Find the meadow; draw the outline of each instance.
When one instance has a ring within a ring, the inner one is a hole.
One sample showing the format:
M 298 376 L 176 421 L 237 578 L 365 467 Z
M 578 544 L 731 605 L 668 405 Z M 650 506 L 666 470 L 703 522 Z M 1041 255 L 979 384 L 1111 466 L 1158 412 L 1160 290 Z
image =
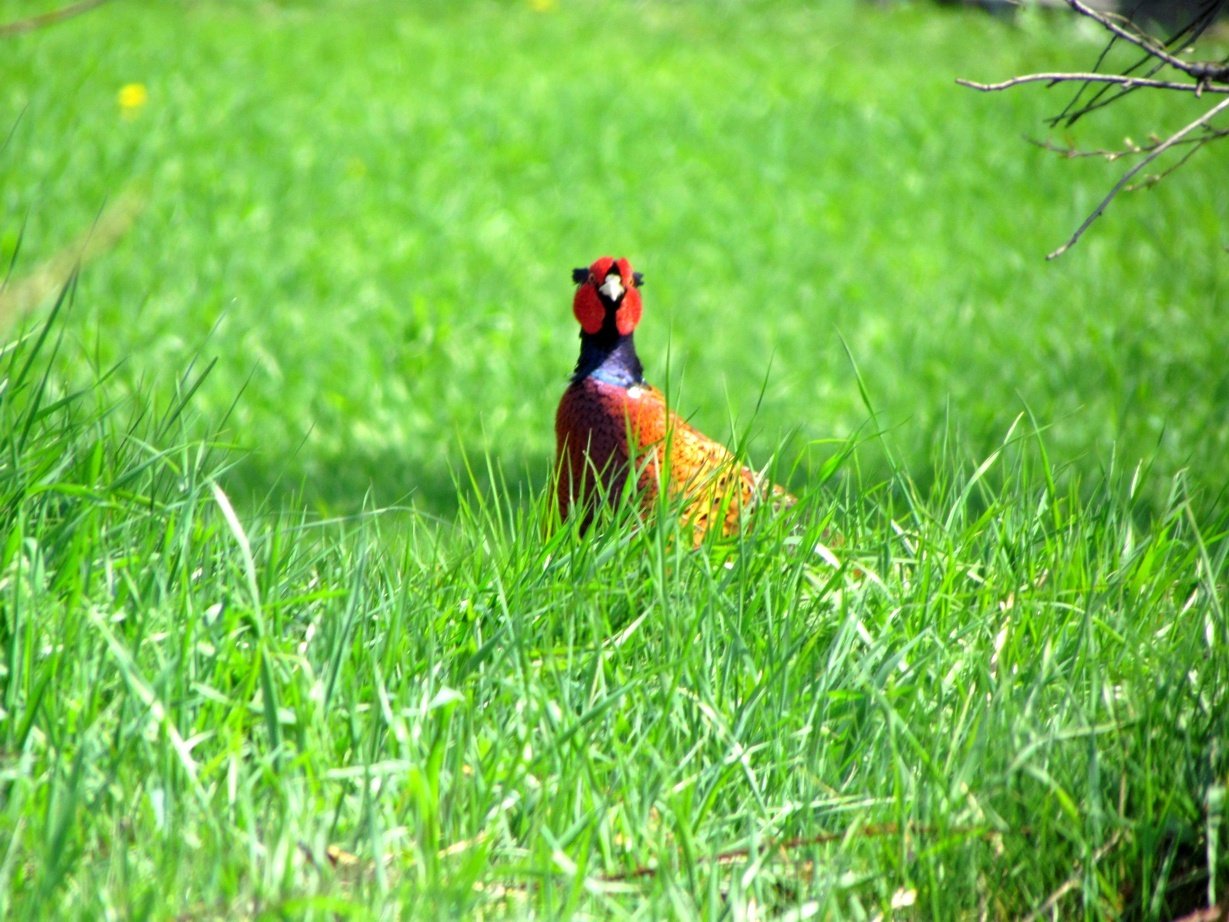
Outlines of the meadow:
M 1092 64 L 1104 41 L 1084 24 L 1031 11 L 1009 20 L 924 4 L 590 0 L 400 4 L 377 1 L 112 3 L 0 44 L 0 818 L 0 918 L 1173 918 L 1227 898 L 1229 405 L 1229 196 L 1222 149 L 1208 148 L 1156 186 L 1121 197 L 1068 255 L 1045 262 L 1126 167 L 1042 151 L 1029 138 L 1098 149 L 1190 121 L 1195 101 L 1139 96 L 1063 133 L 1044 124 L 1068 97 L 1037 87 L 986 97 L 954 82 Z M 549 501 L 553 411 L 576 357 L 570 271 L 604 253 L 628 256 L 648 278 L 638 344 L 649 375 L 691 422 L 772 468 L 800 505 L 737 538 L 691 550 L 668 517 L 644 528 L 627 516 L 588 536 L 558 525 Z M 0 24 L 55 5 L 0 0 Z

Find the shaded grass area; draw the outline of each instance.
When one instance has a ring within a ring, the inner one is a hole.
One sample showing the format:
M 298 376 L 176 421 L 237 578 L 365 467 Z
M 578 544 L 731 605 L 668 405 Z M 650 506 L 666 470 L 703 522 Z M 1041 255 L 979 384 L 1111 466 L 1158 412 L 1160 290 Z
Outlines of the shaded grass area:
M 449 515 L 456 507 L 448 475 L 463 455 L 518 446 L 507 475 L 540 486 L 551 447 L 550 417 L 575 353 L 568 270 L 603 252 L 627 253 L 650 280 L 640 346 L 653 381 L 670 386 L 684 412 L 713 434 L 745 433 L 800 458 L 799 487 L 868 416 L 839 338 L 844 336 L 901 458 L 917 472 L 927 468 L 949 418 L 972 456 L 985 456 L 1024 407 L 1047 427 L 1053 452 L 1088 474 L 1113 450 L 1216 487 L 1227 479 L 1225 333 L 1213 307 L 1224 302 L 1225 201 L 1216 156 L 1200 156 L 1159 188 L 1118 202 L 1083 246 L 1055 266 L 1040 261 L 1098 199 L 1111 177 L 1103 163 L 1061 162 L 1023 142 L 1063 100 L 1040 91 L 986 98 L 953 86 L 955 76 L 989 77 L 1091 60 L 1099 44 L 1059 19 L 1025 19 L 1020 26 L 918 6 L 731 4 L 716 16 L 693 5 L 483 4 L 406 9 L 375 5 L 221 4 L 138 8 L 121 3 L 7 44 L 0 118 L 16 125 L 0 169 L 6 227 L 0 257 L 22 244 L 21 265 L 36 266 L 93 223 L 101 203 L 127 192 L 145 204 L 132 230 L 82 278 L 81 330 L 97 330 L 100 362 L 126 359 L 116 384 L 171 380 L 193 355 L 219 359 L 200 399 L 204 418 L 217 418 L 243 389 L 230 437 L 256 453 L 227 480 L 239 497 L 301 493 L 323 510 L 354 511 L 368 494 Z M 1080 143 L 1110 145 L 1181 116 L 1185 100 L 1141 101 L 1079 134 Z M 148 87 L 148 103 L 124 115 L 116 94 L 131 81 Z M 863 461 L 881 479 L 888 471 L 873 452 Z

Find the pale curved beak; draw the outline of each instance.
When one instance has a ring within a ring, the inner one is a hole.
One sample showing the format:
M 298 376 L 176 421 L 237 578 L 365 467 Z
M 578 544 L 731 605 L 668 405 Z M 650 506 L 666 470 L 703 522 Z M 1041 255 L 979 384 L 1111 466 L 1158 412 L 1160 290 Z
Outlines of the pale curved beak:
M 613 273 L 608 275 L 604 281 L 599 287 L 599 292 L 606 296 L 612 302 L 618 302 L 625 293 L 620 277 Z

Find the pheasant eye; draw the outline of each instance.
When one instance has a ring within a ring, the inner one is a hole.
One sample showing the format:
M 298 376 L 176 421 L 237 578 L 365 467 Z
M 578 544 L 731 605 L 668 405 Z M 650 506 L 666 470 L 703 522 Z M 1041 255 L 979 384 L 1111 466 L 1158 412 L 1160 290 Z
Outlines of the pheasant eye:
M 639 272 L 633 272 L 633 280 L 635 287 L 639 288 L 643 286 L 644 282 L 644 278 L 643 273 Z
M 589 276 L 589 270 L 586 268 L 577 268 L 572 271 L 572 279 L 574 283 L 581 284 L 588 280 Z

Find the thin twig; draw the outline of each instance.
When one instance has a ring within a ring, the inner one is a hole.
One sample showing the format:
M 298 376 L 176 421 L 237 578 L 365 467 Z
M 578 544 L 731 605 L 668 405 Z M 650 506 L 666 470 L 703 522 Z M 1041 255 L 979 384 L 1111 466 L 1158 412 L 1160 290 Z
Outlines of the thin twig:
M 1060 256 L 1073 246 L 1088 228 L 1104 211 L 1110 202 L 1130 181 L 1139 172 L 1192 131 L 1207 124 L 1214 118 L 1229 107 L 1229 98 L 1227 98 L 1184 127 L 1157 146 L 1142 160 L 1125 173 L 1066 243 L 1048 255 L 1046 260 L 1052 260 Z
M 80 0 L 62 8 L 38 15 L 0 25 L 0 37 L 6 37 L 26 33 L 64 20 L 78 15 L 103 4 L 107 0 Z
M 1032 922 L 1050 914 L 1059 901 L 1067 894 L 1079 886 L 1085 870 L 1079 867 L 1065 882 L 1046 899 L 1044 903 L 1024 918 L 1024 922 Z M 1121 831 L 1117 831 L 1112 834 L 1106 843 L 1096 850 L 1092 856 L 1092 864 L 1096 864 L 1118 845 L 1122 837 Z
M 1097 157 L 1112 162 L 1127 156 L 1143 154 L 1150 152 L 1155 148 L 1155 144 L 1140 146 L 1134 145 L 1120 150 L 1100 149 L 1080 149 L 1073 146 L 1061 146 L 1052 142 L 1025 137 L 1026 141 L 1034 146 L 1059 155 L 1067 159 L 1088 158 Z
M 1192 84 L 1123 75 L 1095 73 L 1054 72 L 1022 75 L 997 83 L 981 83 L 961 78 L 955 80 L 959 85 L 985 92 L 998 91 L 1028 83 L 1043 82 L 1053 84 L 1075 82 L 1117 84 L 1127 88 L 1151 88 L 1191 92 L 1197 95 L 1204 93 L 1229 93 L 1229 85 L 1217 82 L 1197 83 Z
M 1111 85 L 1101 85 L 1093 95 L 1092 101 L 1076 111 L 1080 101 L 1091 85 L 1086 83 L 1078 89 L 1061 113 L 1049 121 L 1052 126 L 1059 124 L 1065 120 L 1068 125 L 1072 125 L 1081 117 L 1092 109 L 1100 107 L 1099 101 L 1111 91 Z M 1105 45 L 1094 62 L 1093 71 L 1099 73 L 1117 43 L 1117 39 L 1113 35 Z M 1146 55 L 1142 60 L 1121 71 L 1121 75 L 1130 75 L 1143 63 L 1152 59 Z M 1164 65 L 1157 64 L 1155 68 L 1143 76 L 1150 78 Z M 1116 95 L 1120 97 L 1131 93 L 1132 89 L 1123 89 Z
M 1132 192 L 1151 187 L 1157 184 L 1181 167 L 1197 152 L 1202 145 L 1209 142 L 1211 138 L 1205 135 L 1192 140 L 1195 144 L 1188 150 L 1177 161 L 1158 174 L 1150 175 L 1140 182 L 1125 187 L 1124 192 Z
M 1114 92 L 1114 84 L 1102 84 L 1092 95 L 1092 99 L 1080 105 L 1081 99 L 1092 84 L 1085 83 L 1075 94 L 1063 111 L 1048 121 L 1053 127 L 1062 124 L 1070 126 L 1083 117 L 1114 102 L 1135 91 L 1136 87 L 1123 87 Z M 1195 41 L 1215 19 L 1219 8 L 1225 4 L 1225 0 L 1209 4 L 1182 28 L 1163 41 L 1153 38 L 1152 43 L 1165 50 L 1172 50 Z M 1132 64 L 1117 72 L 1122 76 L 1130 76 L 1146 65 L 1151 64 L 1140 77 L 1151 78 L 1167 66 L 1165 61 L 1156 57 L 1146 45 L 1143 56 Z M 1112 35 L 1095 62 L 1093 70 L 1099 73 L 1118 40 L 1118 35 Z M 1112 23 L 1103 22 L 1102 16 L 1093 15 L 1092 18 L 1105 28 L 1112 28 Z M 1227 58 L 1212 68 L 1222 67 L 1229 63 Z M 1196 70 L 1207 69 L 1205 65 L 1195 65 Z M 1131 24 L 1138 33 L 1143 31 Z M 1206 81 L 1210 78 L 1206 77 L 1199 78 Z
M 772 851 L 788 854 L 808 847 L 841 841 L 849 838 L 876 839 L 904 833 L 911 836 L 934 835 L 934 829 L 930 826 L 909 824 L 903 827 L 895 823 L 868 825 L 855 831 L 829 832 L 762 843 L 758 851 L 762 853 Z M 621 882 L 654 877 L 659 873 L 659 868 L 651 865 L 642 865 L 630 870 L 611 874 L 600 875 L 599 879 L 606 883 Z M 729 850 L 710 856 L 698 856 L 698 862 L 720 866 L 742 861 L 751 856 L 752 849 L 744 847 Z M 974 836 L 981 839 L 996 839 L 1003 834 L 997 830 L 966 827 L 947 829 L 948 834 Z M 1035 834 L 1029 826 L 1014 831 L 1023 838 L 1031 838 Z
M 1097 157 L 1113 162 L 1124 157 L 1150 153 L 1163 141 L 1158 139 L 1150 143 L 1141 145 L 1128 141 L 1129 146 L 1119 150 L 1101 149 L 1080 149 L 1073 146 L 1060 146 L 1051 142 L 1025 137 L 1027 142 L 1037 147 L 1060 155 L 1069 159 Z M 1198 145 L 1229 136 L 1229 129 L 1209 129 L 1206 133 L 1194 138 L 1184 138 L 1173 145 Z
M 1066 0 L 1067 4 L 1078 13 L 1092 19 L 1120 38 L 1142 49 L 1150 55 L 1191 76 L 1201 80 L 1220 80 L 1229 74 L 1229 66 L 1208 62 L 1189 62 L 1172 55 L 1148 36 L 1139 34 L 1123 27 L 1111 18 L 1087 6 L 1079 0 Z
M 845 839 L 850 835 L 848 831 L 797 837 L 773 843 L 765 843 L 761 851 L 778 850 L 788 852 L 811 846 L 827 844 Z M 630 870 L 600 876 L 603 882 L 619 882 L 657 876 L 660 868 L 650 865 L 641 865 Z M 752 853 L 749 848 L 737 848 L 709 856 L 700 856 L 700 862 L 722 865 L 745 859 Z M 858 831 L 857 836 L 863 838 L 877 838 L 899 834 L 900 828 L 895 822 L 890 824 L 868 826 Z M 919 829 L 910 827 L 909 831 L 915 833 L 929 831 L 925 828 Z

